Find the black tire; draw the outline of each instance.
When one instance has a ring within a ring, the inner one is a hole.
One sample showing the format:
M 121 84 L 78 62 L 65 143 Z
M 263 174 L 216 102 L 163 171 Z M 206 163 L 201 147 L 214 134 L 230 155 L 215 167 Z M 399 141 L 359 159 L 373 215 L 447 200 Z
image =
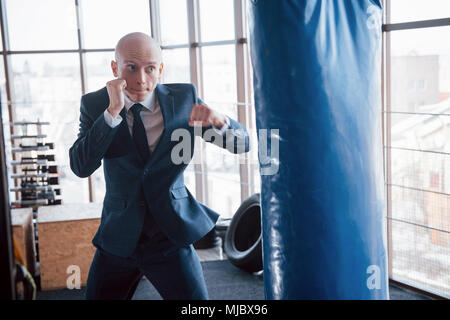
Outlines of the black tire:
M 255 194 L 243 202 L 234 215 L 228 228 L 225 237 L 224 249 L 227 256 L 231 263 L 240 268 L 248 272 L 255 272 L 263 270 L 262 251 L 261 214 L 260 194 Z

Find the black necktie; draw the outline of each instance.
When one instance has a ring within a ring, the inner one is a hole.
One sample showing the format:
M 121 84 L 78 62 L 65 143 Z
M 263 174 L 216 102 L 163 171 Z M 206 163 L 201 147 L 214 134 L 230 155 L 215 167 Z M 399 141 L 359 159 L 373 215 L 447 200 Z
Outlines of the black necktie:
M 133 121 L 133 130 L 132 128 L 133 139 L 138 151 L 145 163 L 147 162 L 150 155 L 149 147 L 146 134 L 146 131 L 141 118 L 140 113 L 143 107 L 142 105 L 137 103 L 132 106 L 131 109 L 133 113 L 134 120 Z

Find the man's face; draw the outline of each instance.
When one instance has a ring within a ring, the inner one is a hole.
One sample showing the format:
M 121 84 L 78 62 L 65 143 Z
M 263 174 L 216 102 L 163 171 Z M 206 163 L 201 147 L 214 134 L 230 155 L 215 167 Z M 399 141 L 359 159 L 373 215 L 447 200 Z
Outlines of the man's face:
M 137 48 L 129 47 L 121 50 L 116 61 L 111 61 L 111 66 L 115 77 L 126 80 L 127 86 L 125 90 L 125 93 L 132 101 L 137 102 L 145 100 L 148 96 L 155 88 L 162 73 L 163 65 L 160 60 L 160 57 L 156 49 L 152 48 Z

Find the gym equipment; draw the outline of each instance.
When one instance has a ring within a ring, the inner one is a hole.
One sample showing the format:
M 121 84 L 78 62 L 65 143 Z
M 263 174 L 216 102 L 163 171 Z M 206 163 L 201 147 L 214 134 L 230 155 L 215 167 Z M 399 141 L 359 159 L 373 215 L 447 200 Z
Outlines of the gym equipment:
M 265 299 L 388 299 L 387 261 L 384 228 L 384 188 L 382 159 L 381 108 L 381 3 L 377 0 L 354 0 L 262 1 L 252 0 L 249 12 L 251 53 L 254 75 L 255 109 L 258 137 L 263 129 L 279 129 L 278 133 L 271 133 L 267 150 L 260 150 L 262 181 L 261 199 L 262 215 Z M 264 174 L 267 164 L 277 165 L 276 172 L 268 175 Z M 279 145 L 278 155 L 272 148 Z
M 243 202 L 234 215 L 225 235 L 224 250 L 230 262 L 242 269 L 248 272 L 257 272 L 263 269 L 262 253 L 261 220 L 261 215 L 260 194 L 255 194 Z

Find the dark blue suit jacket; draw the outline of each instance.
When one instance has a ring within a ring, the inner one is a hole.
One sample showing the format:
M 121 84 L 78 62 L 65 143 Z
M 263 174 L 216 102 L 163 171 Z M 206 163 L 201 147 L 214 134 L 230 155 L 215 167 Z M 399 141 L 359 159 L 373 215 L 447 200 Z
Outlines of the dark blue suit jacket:
M 111 128 L 105 121 L 103 113 L 109 105 L 109 98 L 106 88 L 84 95 L 81 100 L 80 128 L 78 138 L 70 149 L 70 165 L 73 172 L 80 177 L 89 177 L 100 165 L 103 160 L 106 189 L 100 225 L 92 243 L 115 255 L 126 257 L 132 254 L 137 245 L 142 229 L 147 206 L 162 231 L 175 245 L 186 246 L 200 239 L 214 227 L 219 215 L 196 200 L 185 187 L 183 173 L 187 164 L 174 164 L 171 160 L 171 149 L 180 141 L 171 141 L 171 133 L 179 127 L 190 131 L 192 152 L 194 155 L 194 128 L 187 125 L 194 102 L 200 101 L 192 84 L 158 84 L 155 90 L 163 116 L 165 128 L 155 149 L 147 163 L 141 159 L 130 134 L 125 114 L 125 107 L 120 113 L 123 119 L 117 127 Z M 230 118 L 230 130 L 241 129 L 240 134 L 245 136 L 245 153 L 249 150 L 248 134 L 244 126 Z M 237 148 L 226 148 L 237 154 Z

